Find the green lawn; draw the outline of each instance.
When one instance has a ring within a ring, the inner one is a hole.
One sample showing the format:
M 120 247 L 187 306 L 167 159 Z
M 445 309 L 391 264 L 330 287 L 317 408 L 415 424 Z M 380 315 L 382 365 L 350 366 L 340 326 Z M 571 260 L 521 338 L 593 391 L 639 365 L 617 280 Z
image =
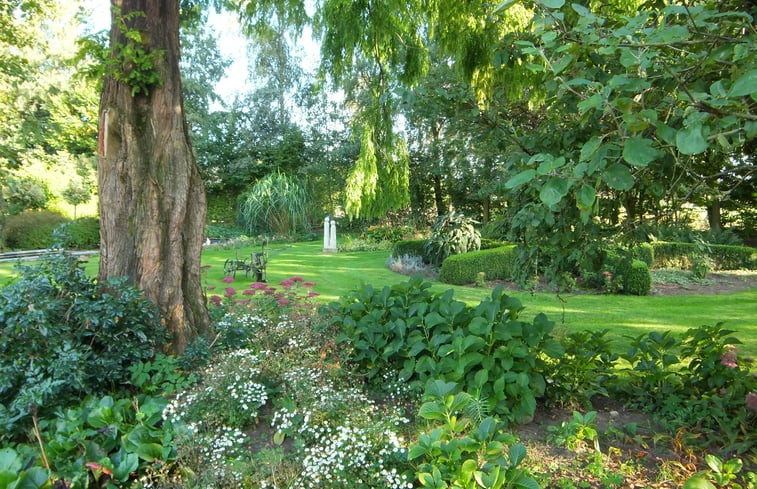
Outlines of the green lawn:
M 757 288 L 747 292 L 717 295 L 661 296 L 642 297 L 615 295 L 563 294 L 559 298 L 554 294 L 512 292 L 525 305 L 524 317 L 529 318 L 540 312 L 544 312 L 557 323 L 557 332 L 581 329 L 599 330 L 609 328 L 613 337 L 623 342 L 624 335 L 637 335 L 654 330 L 671 330 L 680 333 L 689 328 L 723 322 L 727 328 L 737 331 L 737 337 L 743 342 L 742 353 L 757 357 Z M 405 276 L 394 273 L 385 266 L 388 252 L 343 252 L 335 254 L 323 254 L 321 241 L 291 244 L 271 244 L 271 256 L 268 266 L 268 282 L 274 285 L 289 277 L 298 275 L 309 281 L 316 282 L 315 290 L 320 294 L 319 301 L 326 302 L 336 300 L 360 284 L 369 283 L 375 286 L 389 285 L 407 280 Z M 222 283 L 224 260 L 235 257 L 246 258 L 253 251 L 259 251 L 259 247 L 246 247 L 237 249 L 209 249 L 203 255 L 203 265 L 209 265 L 204 283 L 220 290 L 229 285 L 241 290 L 254 280 L 239 272 L 233 284 Z M 454 286 L 436 283 L 433 288 L 440 291 L 453 288 L 457 299 L 473 304 L 478 302 L 490 292 L 486 289 Z M 12 265 L 0 264 L 0 282 L 12 275 Z M 92 257 L 86 265 L 88 273 L 96 273 L 97 259 Z

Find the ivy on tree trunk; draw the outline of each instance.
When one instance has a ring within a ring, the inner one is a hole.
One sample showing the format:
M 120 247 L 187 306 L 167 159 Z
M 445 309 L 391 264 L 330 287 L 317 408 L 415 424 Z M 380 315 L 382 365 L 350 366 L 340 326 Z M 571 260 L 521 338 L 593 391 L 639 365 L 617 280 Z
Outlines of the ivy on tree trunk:
M 134 93 L 126 77 L 106 76 L 100 103 L 99 180 L 99 209 L 101 222 L 100 279 L 124 275 L 158 306 L 174 340 L 169 349 L 181 353 L 193 337 L 207 333 L 210 321 L 201 284 L 200 261 L 206 206 L 204 188 L 191 148 L 183 105 L 179 67 L 179 6 L 177 0 L 114 0 L 110 41 L 112 47 L 125 44 L 124 29 L 119 29 L 119 19 L 126 19 L 129 32 L 138 32 L 145 51 L 162 52 L 162 56 L 153 57 L 153 67 L 121 66 L 121 70 L 155 70 L 161 81 L 144 92 Z

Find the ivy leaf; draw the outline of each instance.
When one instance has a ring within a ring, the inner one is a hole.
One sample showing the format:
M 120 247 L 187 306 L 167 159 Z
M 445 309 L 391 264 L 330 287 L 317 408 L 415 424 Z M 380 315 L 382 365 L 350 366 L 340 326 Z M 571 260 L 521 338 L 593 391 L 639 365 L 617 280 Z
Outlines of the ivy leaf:
M 516 175 L 510 179 L 505 183 L 505 189 L 511 189 L 516 188 L 528 182 L 534 178 L 537 172 L 533 169 L 529 169 L 521 172 Z
M 757 70 L 750 70 L 735 81 L 729 91 L 729 96 L 735 97 L 757 94 Z
M 623 157 L 625 161 L 634 166 L 642 168 L 647 166 L 660 155 L 659 151 L 653 147 L 653 141 L 649 139 L 640 137 L 632 137 L 625 140 L 623 151 Z
M 634 184 L 634 180 L 629 168 L 621 163 L 615 163 L 606 169 L 603 173 L 603 177 L 607 184 L 614 189 L 624 191 L 630 190 Z
M 702 153 L 707 149 L 708 144 L 702 133 L 702 124 L 697 124 L 681 130 L 676 134 L 676 145 L 678 149 L 682 154 L 691 155 Z
M 540 192 L 540 200 L 545 204 L 550 207 L 554 206 L 561 201 L 563 197 L 567 194 L 570 184 L 568 180 L 561 178 L 552 178 L 545 183 Z

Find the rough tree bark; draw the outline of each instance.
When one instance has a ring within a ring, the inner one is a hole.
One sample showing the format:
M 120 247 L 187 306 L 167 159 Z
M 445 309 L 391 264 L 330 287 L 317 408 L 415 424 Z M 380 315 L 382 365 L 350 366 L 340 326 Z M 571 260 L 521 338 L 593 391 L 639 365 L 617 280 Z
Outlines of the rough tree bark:
M 162 50 L 164 54 L 154 66 L 160 76 L 162 85 L 150 87 L 149 94 L 138 93 L 133 97 L 130 85 L 106 75 L 100 103 L 99 206 L 101 225 L 99 278 L 126 276 L 158 306 L 173 340 L 168 349 L 181 353 L 192 338 L 207 332 L 210 322 L 201 282 L 200 258 L 206 209 L 204 187 L 192 152 L 184 110 L 179 67 L 179 0 L 112 0 L 111 46 L 126 42 L 116 22 L 118 10 L 123 17 L 132 12 L 145 12 L 127 22 L 128 27 L 138 29 L 148 50 Z

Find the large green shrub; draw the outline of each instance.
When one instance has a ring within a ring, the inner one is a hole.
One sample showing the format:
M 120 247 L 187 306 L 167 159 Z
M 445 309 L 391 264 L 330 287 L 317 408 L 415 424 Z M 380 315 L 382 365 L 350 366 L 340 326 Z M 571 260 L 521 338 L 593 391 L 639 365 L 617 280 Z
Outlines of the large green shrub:
M 421 386 L 431 379 L 453 382 L 463 391 L 475 393 L 488 410 L 511 422 L 524 422 L 532 419 L 536 406 L 536 398 L 542 396 L 545 390 L 545 356 L 559 356 L 562 347 L 549 335 L 555 324 L 541 313 L 530 322 L 517 320 L 523 307 L 517 299 L 507 296 L 501 287 L 494 289 L 491 296 L 474 307 L 453 299 L 453 290 L 442 293 L 430 293 L 430 284 L 415 277 L 407 282 L 377 290 L 368 285 L 324 309 L 324 313 L 331 316 L 331 322 L 341 330 L 336 342 L 344 347 L 349 360 L 364 369 L 368 378 L 383 382 L 381 375 L 387 368 L 399 370 L 400 379 Z
M 484 272 L 486 280 L 508 280 L 513 278 L 516 257 L 514 244 L 497 248 L 471 252 L 459 255 L 450 256 L 443 262 L 440 270 L 439 279 L 442 282 L 457 285 L 461 285 L 474 282 L 479 272 Z
M 161 326 L 156 308 L 136 288 L 126 285 L 125 279 L 114 279 L 103 282 L 95 282 L 87 277 L 82 266 L 75 257 L 62 253 L 50 253 L 32 266 L 19 266 L 21 275 L 15 282 L 0 289 L 0 428 L 0 433 L 11 434 L 33 409 L 51 411 L 87 394 L 102 393 L 127 384 L 130 378 L 129 366 L 154 355 L 158 346 L 168 340 L 166 330 Z
M 479 250 L 481 243 L 480 233 L 475 226 L 477 222 L 471 218 L 467 218 L 463 214 L 453 211 L 448 214 L 438 217 L 431 234 L 425 245 L 425 255 L 429 257 L 432 263 L 439 265 L 449 256 Z
M 26 211 L 16 215 L 8 216 L 5 221 L 3 229 L 5 243 L 8 248 L 25 250 L 32 249 L 45 249 L 50 247 L 57 242 L 53 235 L 53 231 L 60 225 L 68 221 L 62 214 L 49 211 Z
M 100 234 L 100 226 L 99 219 L 95 217 L 82 217 L 64 224 L 61 231 L 64 233 L 66 246 L 73 249 L 88 250 L 99 248 Z
M 627 294 L 643 296 L 644 295 L 648 295 L 651 289 L 651 274 L 645 262 L 634 259 L 623 273 L 623 291 Z
M 679 268 L 690 269 L 695 258 L 705 252 L 713 260 L 715 269 L 722 270 L 748 269 L 752 270 L 757 269 L 757 249 L 751 247 L 727 245 L 708 244 L 704 247 L 700 244 L 695 243 L 667 242 L 658 241 L 651 243 L 654 249 L 655 263 L 655 268 Z

